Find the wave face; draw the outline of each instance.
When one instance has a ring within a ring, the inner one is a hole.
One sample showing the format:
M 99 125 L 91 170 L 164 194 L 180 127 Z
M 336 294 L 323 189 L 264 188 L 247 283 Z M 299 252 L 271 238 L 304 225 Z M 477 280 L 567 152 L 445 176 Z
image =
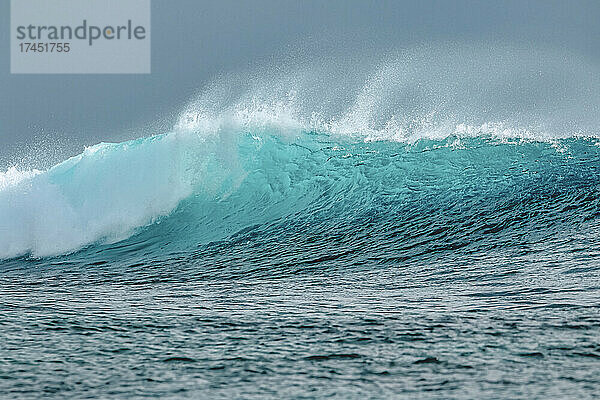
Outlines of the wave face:
M 370 142 L 334 139 L 331 135 L 315 132 L 303 132 L 290 139 L 267 131 L 200 138 L 177 132 L 119 144 L 101 144 L 87 149 L 84 153 L 43 172 L 19 173 L 13 170 L 3 176 L 4 187 L 0 195 L 0 220 L 5 228 L 0 234 L 2 259 L 19 256 L 48 257 L 72 252 L 88 246 L 119 244 L 123 239 L 156 241 L 155 256 L 161 256 L 166 246 L 178 251 L 192 251 L 199 245 L 251 236 L 270 241 L 284 241 L 297 236 L 319 236 L 326 255 L 335 238 L 343 238 L 349 252 L 368 247 L 368 258 L 385 262 L 386 258 L 432 258 L 437 251 L 449 251 L 464 247 L 479 252 L 506 242 L 506 247 L 520 246 L 547 236 L 563 241 L 583 226 L 594 226 L 598 210 L 600 139 L 576 138 L 542 142 L 490 137 L 451 137 L 441 140 L 421 140 L 412 144 L 384 141 Z
M 101 143 L 45 171 L 11 168 L 0 175 L 0 295 L 6 326 L 23 326 L 21 333 L 4 337 L 8 347 L 20 349 L 9 363 L 32 373 L 4 381 L 12 389 L 41 385 L 62 396 L 122 397 L 133 390 L 141 396 L 160 397 L 177 390 L 213 398 L 329 395 L 355 399 L 360 393 L 382 398 L 434 389 L 444 398 L 501 397 L 567 397 L 576 392 L 585 397 L 598 390 L 593 364 L 599 355 L 598 287 L 597 271 L 600 264 L 600 142 L 598 69 L 576 58 L 506 49 L 421 50 L 373 65 L 339 62 L 331 69 L 309 66 L 275 73 L 224 77 L 191 102 L 170 132 L 117 144 Z M 87 375 L 73 359 L 72 348 L 85 355 Z M 42 371 L 18 361 L 34 356 L 45 366 Z M 44 348 L 30 347 L 42 335 L 46 338 Z M 84 386 L 69 381 L 68 376 L 80 376 Z M 132 379 L 115 383 L 114 374 Z M 139 376 L 146 383 L 131 389 Z

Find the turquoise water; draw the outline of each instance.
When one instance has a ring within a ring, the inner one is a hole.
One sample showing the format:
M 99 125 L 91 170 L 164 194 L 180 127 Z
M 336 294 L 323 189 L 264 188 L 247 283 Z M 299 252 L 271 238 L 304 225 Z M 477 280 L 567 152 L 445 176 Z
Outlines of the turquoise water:
M 571 138 L 547 142 L 477 137 L 401 142 L 342 140 L 331 135 L 306 131 L 291 138 L 266 132 L 238 134 L 235 139 L 219 137 L 197 138 L 175 133 L 119 144 L 100 145 L 45 172 L 7 173 L 0 198 L 2 272 L 0 285 L 2 352 L 0 360 L 0 392 L 9 397 L 165 397 L 220 398 L 406 397 L 455 398 L 490 397 L 591 397 L 598 392 L 599 316 L 600 142 L 592 138 Z M 234 154 L 221 152 L 225 139 L 228 147 Z

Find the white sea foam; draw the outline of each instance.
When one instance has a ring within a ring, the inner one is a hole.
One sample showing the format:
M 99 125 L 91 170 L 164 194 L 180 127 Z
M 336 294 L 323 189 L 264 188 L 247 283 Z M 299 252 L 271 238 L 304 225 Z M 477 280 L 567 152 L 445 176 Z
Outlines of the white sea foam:
M 27 180 L 43 172 L 35 169 L 23 171 L 18 170 L 17 167 L 13 166 L 8 169 L 7 171 L 3 172 L 0 171 L 0 192 L 12 186 L 16 185 L 24 180 Z
M 44 172 L 36 171 L 21 173 L 12 168 L 0 176 L 0 259 L 30 253 L 34 256 L 47 256 L 69 252 L 99 240 L 117 240 L 127 237 L 137 228 L 150 223 L 160 216 L 168 214 L 184 198 L 190 194 L 191 188 L 184 178 L 181 169 L 179 144 L 175 135 L 164 135 L 138 141 L 120 144 L 101 144 L 88 148 L 80 155 L 70 159 Z

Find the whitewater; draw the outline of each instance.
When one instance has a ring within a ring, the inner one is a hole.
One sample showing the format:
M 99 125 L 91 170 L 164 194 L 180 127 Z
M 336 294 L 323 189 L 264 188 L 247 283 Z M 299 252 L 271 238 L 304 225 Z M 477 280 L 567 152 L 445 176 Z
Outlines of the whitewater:
M 4 341 L 17 354 L 2 360 L 0 388 L 27 395 L 27 385 L 46 385 L 50 396 L 118 396 L 134 392 L 141 396 L 159 396 L 176 389 L 188 396 L 263 398 L 290 395 L 360 397 L 410 396 L 428 389 L 439 398 L 593 396 L 599 386 L 594 373 L 600 353 L 598 312 L 600 253 L 600 69 L 584 58 L 547 51 L 495 46 L 475 47 L 442 46 L 407 49 L 374 60 L 342 59 L 257 69 L 218 77 L 188 103 L 171 130 L 118 143 L 99 143 L 47 169 L 14 164 L 0 173 L 0 293 Z M 44 371 L 25 361 L 36 353 Z M 76 347 L 86 358 L 73 356 Z

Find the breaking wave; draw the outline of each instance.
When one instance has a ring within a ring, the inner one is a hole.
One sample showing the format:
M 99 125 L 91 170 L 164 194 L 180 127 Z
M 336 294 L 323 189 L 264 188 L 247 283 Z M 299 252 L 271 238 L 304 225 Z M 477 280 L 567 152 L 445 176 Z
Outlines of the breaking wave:
M 568 235 L 575 230 L 594 229 L 599 211 L 600 123 L 600 81 L 597 67 L 575 57 L 515 49 L 420 49 L 383 59 L 377 63 L 340 61 L 220 77 L 186 107 L 172 131 L 121 143 L 101 143 L 43 172 L 15 166 L 0 174 L 0 258 L 57 256 L 93 246 L 109 247 L 127 240 L 152 243 L 144 251 L 162 255 L 166 250 L 191 252 L 199 245 L 236 239 L 291 244 L 297 235 L 317 237 L 324 255 L 334 243 L 382 255 L 392 248 L 408 257 L 426 257 L 437 251 L 468 248 L 474 251 L 502 245 L 513 246 L 535 235 Z

